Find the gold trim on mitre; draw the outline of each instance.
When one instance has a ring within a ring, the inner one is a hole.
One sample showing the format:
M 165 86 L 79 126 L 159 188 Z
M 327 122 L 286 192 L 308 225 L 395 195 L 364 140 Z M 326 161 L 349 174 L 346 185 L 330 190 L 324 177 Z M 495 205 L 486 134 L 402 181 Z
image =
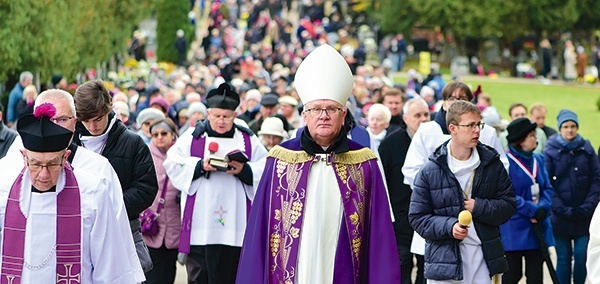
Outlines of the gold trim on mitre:
M 276 145 L 268 152 L 268 156 L 276 158 L 284 162 L 292 164 L 303 163 L 311 160 L 315 158 L 304 151 L 300 151 L 290 150 L 280 146 Z
M 327 99 L 335 101 L 345 106 L 353 87 L 353 76 L 347 63 L 340 53 L 328 44 L 323 44 L 312 51 L 302 62 L 298 68 L 295 75 L 294 84 L 298 94 L 303 104 L 306 104 L 311 101 L 316 100 Z
M 353 150 L 343 153 L 334 155 L 334 162 L 342 164 L 355 164 L 362 163 L 369 160 L 377 159 L 375 153 L 370 149 L 366 147 L 358 150 Z

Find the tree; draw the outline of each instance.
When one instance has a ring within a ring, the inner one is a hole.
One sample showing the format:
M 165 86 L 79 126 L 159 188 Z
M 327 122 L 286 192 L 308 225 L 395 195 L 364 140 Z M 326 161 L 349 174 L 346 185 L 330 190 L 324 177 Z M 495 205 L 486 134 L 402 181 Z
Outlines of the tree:
M 190 23 L 187 15 L 190 9 L 188 0 L 158 0 L 157 9 L 157 26 L 156 30 L 157 34 L 157 57 L 159 61 L 176 62 L 177 60 L 177 52 L 174 47 L 177 38 L 176 36 L 176 32 L 179 28 L 183 30 L 189 43 L 193 33 L 193 28 Z
M 105 1 L 85 0 L 0 0 L 0 59 L 0 82 L 4 81 L 9 75 L 13 76 L 22 71 L 27 70 L 40 74 L 42 82 L 48 80 L 53 73 L 60 73 L 72 79 L 78 72 L 90 67 L 95 67 L 97 63 L 107 60 L 111 56 L 124 50 L 132 26 L 138 23 L 141 18 L 149 16 L 151 0 L 138 1 L 132 0 L 109 0 Z
M 526 18 L 528 20 L 529 28 L 536 32 L 538 36 L 543 32 L 559 32 L 572 29 L 579 18 L 582 12 L 583 7 L 578 7 L 578 2 L 581 0 L 538 0 L 534 1 L 527 1 Z
M 381 29 L 384 34 L 394 34 L 402 32 L 403 33 L 409 35 L 411 30 L 417 19 L 418 15 L 412 5 L 412 2 L 408 0 L 380 0 L 376 6 L 376 10 L 372 14 L 379 23 Z

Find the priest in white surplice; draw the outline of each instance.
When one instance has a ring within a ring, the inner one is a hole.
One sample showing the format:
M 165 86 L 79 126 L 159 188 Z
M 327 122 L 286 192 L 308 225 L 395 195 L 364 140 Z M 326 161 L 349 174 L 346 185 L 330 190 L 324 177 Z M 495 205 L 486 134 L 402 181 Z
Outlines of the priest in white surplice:
M 206 283 L 234 283 L 248 214 L 263 167 L 267 151 L 255 135 L 249 130 L 234 123 L 237 108 L 240 101 L 238 94 L 226 82 L 207 94 L 208 119 L 197 123 L 194 129 L 187 130 L 169 150 L 164 165 L 166 171 L 173 185 L 182 192 L 181 204 L 182 208 L 182 227 L 180 238 L 179 252 L 188 254 L 186 266 L 188 273 L 188 281 Z M 248 158 L 248 162 L 232 160 L 224 164 L 217 170 L 216 159 L 237 151 L 243 153 Z
M 15 164 L 13 159 L 0 161 L 0 170 L 3 174 L 0 184 L 0 225 L 2 229 L 1 240 L 1 283 L 135 283 L 134 270 L 131 266 L 127 254 L 123 253 L 130 244 L 131 239 L 123 239 L 104 181 L 88 172 L 72 169 L 67 160 L 70 152 L 67 148 L 71 139 L 72 132 L 51 122 L 49 118 L 55 110 L 49 105 L 36 110 L 35 115 L 25 116 L 18 121 L 17 127 L 25 148 L 22 152 L 21 164 Z

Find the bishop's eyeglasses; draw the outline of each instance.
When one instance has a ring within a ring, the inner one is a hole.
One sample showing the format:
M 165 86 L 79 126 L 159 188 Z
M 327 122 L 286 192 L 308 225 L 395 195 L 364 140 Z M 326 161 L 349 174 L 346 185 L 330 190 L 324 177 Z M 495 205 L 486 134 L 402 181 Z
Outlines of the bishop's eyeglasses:
M 310 108 L 305 110 L 306 113 L 313 117 L 317 117 L 320 116 L 324 111 L 327 116 L 329 116 L 334 115 L 342 111 L 342 108 L 337 107 L 331 107 L 327 108 Z

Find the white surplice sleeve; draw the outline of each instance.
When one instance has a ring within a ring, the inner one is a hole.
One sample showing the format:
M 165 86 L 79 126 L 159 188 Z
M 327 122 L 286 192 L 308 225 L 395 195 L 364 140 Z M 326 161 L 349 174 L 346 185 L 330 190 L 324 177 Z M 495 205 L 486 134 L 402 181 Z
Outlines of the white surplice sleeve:
M 588 278 L 591 282 L 591 283 L 596 284 L 600 283 L 600 205 L 596 209 L 590 224 L 590 228 L 589 230 L 590 236 L 587 253 L 587 264 L 586 262 Z
M 100 177 L 106 189 L 116 217 L 118 225 L 121 231 L 121 235 L 123 239 L 132 239 L 131 229 L 124 203 L 123 191 L 118 176 L 108 160 L 104 157 L 100 155 L 82 147 L 78 147 L 74 157 L 72 165 L 75 171 L 82 170 Z M 136 282 L 141 282 L 145 281 L 145 276 L 138 257 L 135 246 L 133 242 L 127 242 L 127 253 L 129 257 L 130 263 L 135 272 Z
M 253 200 L 259 183 L 263 172 L 266 161 L 267 151 L 256 135 L 252 135 L 251 138 L 252 153 L 251 158 L 248 164 L 252 170 L 253 184 L 252 186 L 244 186 L 246 193 L 251 202 Z
M 507 157 L 503 146 L 499 139 L 495 129 L 489 126 L 483 126 L 485 127 L 481 130 L 480 139 L 482 143 L 492 147 L 499 153 L 500 159 L 504 166 L 507 171 L 509 167 L 509 162 Z
M 412 139 L 405 158 L 404 165 L 402 168 L 402 172 L 404 175 L 404 183 L 408 185 L 412 188 L 414 183 L 415 177 L 422 167 L 427 161 L 429 154 L 430 154 L 427 148 L 427 141 L 425 141 L 426 135 L 426 129 L 428 125 L 433 123 L 437 125 L 435 121 L 430 122 L 422 123 L 414 135 Z
M 127 247 L 134 244 L 131 236 L 124 239 L 122 236 L 122 228 L 117 220 L 109 196 L 103 192 L 99 191 L 94 194 L 94 198 L 97 204 L 96 213 L 93 224 L 90 231 L 90 258 L 92 262 L 92 275 L 93 283 L 119 283 L 128 284 L 137 282 L 134 270 L 130 264 L 130 258 L 127 252 Z M 103 187 L 102 182 L 97 187 Z

